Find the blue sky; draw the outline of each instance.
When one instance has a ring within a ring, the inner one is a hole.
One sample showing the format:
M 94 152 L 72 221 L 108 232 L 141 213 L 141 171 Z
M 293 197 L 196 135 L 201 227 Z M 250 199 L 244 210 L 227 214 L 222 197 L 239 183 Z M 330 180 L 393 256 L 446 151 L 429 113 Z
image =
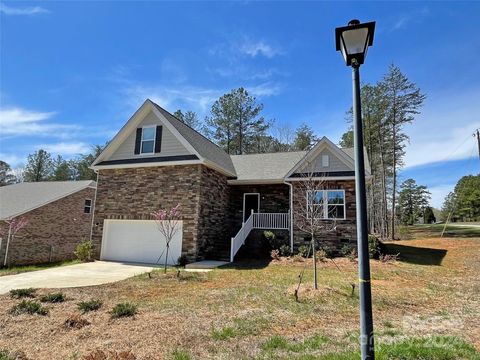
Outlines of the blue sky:
M 336 142 L 347 127 L 344 114 L 351 104 L 351 74 L 334 47 L 334 28 L 345 24 L 352 18 L 377 22 L 375 41 L 361 70 L 362 82 L 376 82 L 393 62 L 428 95 L 422 114 L 406 129 L 411 138 L 400 179 L 411 177 L 431 188 L 433 205 L 440 206 L 443 198 L 462 175 L 479 172 L 480 166 L 475 156 L 473 132 L 480 124 L 480 66 L 475 64 L 480 55 L 480 38 L 477 27 L 480 14 L 480 2 L 224 2 L 88 1 L 24 2 L 0 1 L 1 60 L 0 69 L 0 159 L 20 167 L 28 154 L 42 147 L 68 158 L 89 150 L 90 145 L 104 142 L 112 137 L 147 96 L 172 112 L 178 108 L 197 111 L 203 118 L 214 100 L 232 88 L 244 86 L 265 104 L 264 116 L 276 119 L 278 126 L 296 127 L 303 122 L 310 124 L 318 134 L 327 136 Z

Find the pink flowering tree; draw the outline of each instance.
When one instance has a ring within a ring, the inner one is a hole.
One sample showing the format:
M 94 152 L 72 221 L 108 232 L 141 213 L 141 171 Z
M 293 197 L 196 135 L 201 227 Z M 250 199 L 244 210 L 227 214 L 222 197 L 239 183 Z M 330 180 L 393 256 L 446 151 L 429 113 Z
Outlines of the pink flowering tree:
M 151 214 L 154 218 L 157 224 L 158 229 L 164 239 L 166 245 L 165 250 L 164 272 L 167 273 L 167 266 L 170 246 L 171 242 L 175 236 L 178 231 L 178 225 L 181 220 L 180 204 L 178 204 L 169 210 L 165 210 L 161 209 Z M 163 254 L 163 253 L 158 257 L 157 264 Z
M 0 227 L 0 233 L 1 237 L 7 236 L 6 248 L 4 257 L 3 266 L 7 265 L 9 247 L 10 243 L 14 238 L 18 232 L 22 229 L 28 224 L 28 220 L 24 217 L 17 217 L 10 220 L 6 220 L 5 223 L 8 225 L 5 227 Z

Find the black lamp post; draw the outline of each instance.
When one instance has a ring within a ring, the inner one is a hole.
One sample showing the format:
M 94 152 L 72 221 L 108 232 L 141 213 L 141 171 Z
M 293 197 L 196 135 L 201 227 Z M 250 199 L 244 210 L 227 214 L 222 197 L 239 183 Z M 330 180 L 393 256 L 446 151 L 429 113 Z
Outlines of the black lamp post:
M 335 32 L 336 40 L 336 50 L 341 51 L 347 66 L 352 66 L 353 96 L 354 138 L 355 168 L 356 210 L 357 226 L 358 260 L 360 306 L 360 339 L 362 359 L 374 359 L 374 342 L 372 308 L 368 238 L 367 215 L 363 142 L 363 131 L 361 109 L 359 70 L 360 65 L 364 63 L 368 47 L 372 45 L 373 41 L 375 22 L 361 24 L 358 20 L 353 20 L 345 27 L 336 28 Z

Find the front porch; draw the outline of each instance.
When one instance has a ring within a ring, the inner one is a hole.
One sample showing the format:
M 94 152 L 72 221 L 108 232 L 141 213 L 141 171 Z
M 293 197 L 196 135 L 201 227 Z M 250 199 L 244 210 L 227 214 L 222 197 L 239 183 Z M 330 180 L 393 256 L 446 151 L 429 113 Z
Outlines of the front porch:
M 231 242 L 230 261 L 233 262 L 236 254 L 244 244 L 251 231 L 255 229 L 266 230 L 291 230 L 291 220 L 290 211 L 286 213 L 258 213 L 251 209 L 250 215 L 242 225 L 242 226 L 235 236 L 231 238 Z

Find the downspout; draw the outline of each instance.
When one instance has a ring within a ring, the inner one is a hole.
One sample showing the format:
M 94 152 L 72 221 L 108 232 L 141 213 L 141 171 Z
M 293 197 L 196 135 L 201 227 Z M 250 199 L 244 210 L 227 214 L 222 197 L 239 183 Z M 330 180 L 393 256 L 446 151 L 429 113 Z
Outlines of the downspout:
M 96 174 L 96 183 L 94 197 L 92 209 L 91 227 L 90 232 L 90 237 L 89 239 L 91 243 L 92 241 L 93 233 L 94 219 L 96 203 L 97 194 L 98 184 L 99 172 L 98 170 L 94 170 L 94 171 Z
M 290 230 L 289 228 L 290 234 L 290 244 L 291 252 L 292 254 L 294 250 L 293 245 L 294 247 L 293 238 L 293 186 L 291 183 L 287 182 L 284 179 L 283 183 L 289 186 L 290 190 L 289 189 L 289 193 L 290 211 L 289 209 L 290 217 Z
M 4 266 L 8 265 L 7 264 L 8 253 L 10 241 L 11 235 L 11 223 L 9 223 L 9 227 L 7 240 L 5 252 L 3 267 Z

